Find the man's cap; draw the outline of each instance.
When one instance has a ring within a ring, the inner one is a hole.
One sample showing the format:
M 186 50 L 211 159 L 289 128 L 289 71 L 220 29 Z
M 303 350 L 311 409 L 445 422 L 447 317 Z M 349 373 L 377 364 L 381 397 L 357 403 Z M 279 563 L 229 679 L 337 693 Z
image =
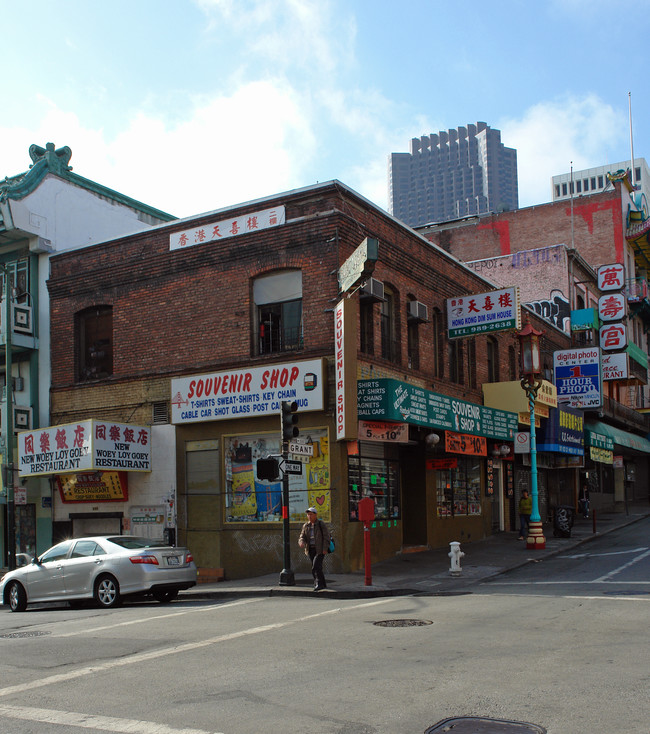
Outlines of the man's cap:
M 308 513 L 312 513 L 317 514 L 317 511 L 315 507 L 310 507 L 305 511 Z

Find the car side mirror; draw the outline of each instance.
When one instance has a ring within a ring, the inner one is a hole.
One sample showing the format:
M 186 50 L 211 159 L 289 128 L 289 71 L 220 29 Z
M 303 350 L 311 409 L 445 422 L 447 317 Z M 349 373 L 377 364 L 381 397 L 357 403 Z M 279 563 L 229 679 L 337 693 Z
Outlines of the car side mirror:
M 32 563 L 39 566 L 42 565 L 40 559 L 36 556 L 32 559 Z

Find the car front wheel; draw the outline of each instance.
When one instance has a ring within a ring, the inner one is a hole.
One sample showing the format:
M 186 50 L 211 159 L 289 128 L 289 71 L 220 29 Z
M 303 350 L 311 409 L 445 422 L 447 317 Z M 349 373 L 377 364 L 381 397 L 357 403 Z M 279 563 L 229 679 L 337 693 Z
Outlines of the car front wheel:
M 21 612 L 25 611 L 27 604 L 26 592 L 22 585 L 17 582 L 13 582 L 9 588 L 8 593 L 8 598 L 9 606 L 12 612 Z
M 117 606 L 120 602 L 120 596 L 119 585 L 116 579 L 112 576 L 108 575 L 103 575 L 95 583 L 94 597 L 99 606 L 106 608 L 111 608 Z

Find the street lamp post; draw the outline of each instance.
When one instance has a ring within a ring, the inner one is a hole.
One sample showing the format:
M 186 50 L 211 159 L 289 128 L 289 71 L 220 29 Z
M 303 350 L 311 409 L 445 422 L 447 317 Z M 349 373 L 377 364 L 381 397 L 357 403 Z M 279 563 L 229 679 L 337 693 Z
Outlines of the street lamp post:
M 532 511 L 529 524 L 528 536 L 526 540 L 527 549 L 540 550 L 545 548 L 546 544 L 539 511 L 536 440 L 535 429 L 535 402 L 538 391 L 542 383 L 541 376 L 542 372 L 540 355 L 539 338 L 543 332 L 537 330 L 528 322 L 517 334 L 520 342 L 521 384 L 529 400 L 530 423 L 531 484 Z

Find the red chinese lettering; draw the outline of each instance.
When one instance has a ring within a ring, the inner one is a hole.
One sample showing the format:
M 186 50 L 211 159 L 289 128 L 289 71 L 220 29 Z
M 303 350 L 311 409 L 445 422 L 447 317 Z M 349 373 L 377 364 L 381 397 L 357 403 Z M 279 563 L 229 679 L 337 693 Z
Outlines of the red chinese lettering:
M 488 294 L 485 298 L 483 307 L 485 312 L 486 311 L 491 311 L 494 307 L 494 303 L 489 295 Z
M 199 229 L 195 231 L 195 242 L 203 242 L 206 238 L 206 234 L 204 229 Z
M 85 430 L 84 426 L 78 424 L 74 431 L 74 438 L 73 447 L 82 447 L 84 442 L 84 438 Z
M 114 425 L 110 427 L 109 432 L 109 436 L 111 441 L 119 441 L 121 436 L 121 432 L 119 427 Z
M 507 308 L 512 306 L 512 300 L 511 293 L 507 292 L 509 293 L 504 293 L 500 294 L 498 298 L 499 306 L 502 308 Z
M 124 442 L 127 443 L 133 443 L 135 440 L 134 433 L 133 429 L 128 428 L 124 428 Z
M 217 224 L 213 226 L 212 237 L 213 239 L 222 237 L 220 230 L 220 226 L 221 225 Z
M 239 224 L 237 220 L 234 220 L 232 223 L 230 230 L 229 230 L 232 235 L 237 235 L 239 232 Z
M 46 431 L 40 434 L 39 440 L 40 448 L 42 452 L 46 452 L 50 451 L 50 436 Z
M 29 454 L 33 454 L 34 452 L 34 447 L 33 436 L 34 435 L 30 434 L 26 436 L 25 441 L 25 452 Z
M 96 438 L 101 439 L 106 439 L 106 425 L 104 424 L 98 424 L 96 425 L 95 434 Z
M 64 429 L 58 429 L 55 435 L 56 449 L 68 449 L 66 435 Z
M 476 305 L 476 301 L 474 299 L 470 299 L 468 306 L 468 312 L 470 313 L 474 312 L 478 313 L 480 311 L 479 310 Z
M 147 445 L 148 441 L 148 433 L 146 430 L 142 429 L 139 432 L 138 436 L 137 443 L 144 446 Z

